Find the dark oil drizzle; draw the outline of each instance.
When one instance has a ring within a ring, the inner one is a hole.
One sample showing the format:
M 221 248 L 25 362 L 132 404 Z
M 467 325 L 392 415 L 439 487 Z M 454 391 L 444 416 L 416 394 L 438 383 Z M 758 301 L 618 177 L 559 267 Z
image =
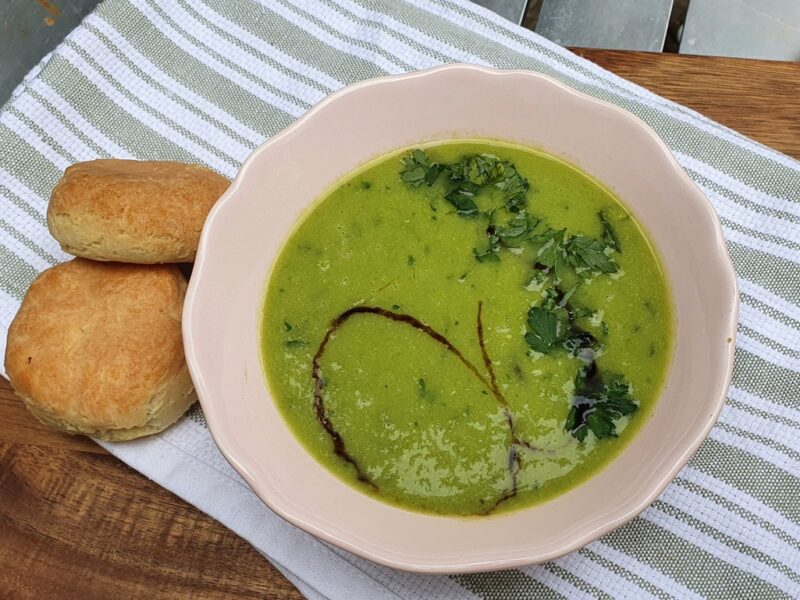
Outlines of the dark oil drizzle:
M 517 448 L 521 447 L 533 452 L 554 452 L 534 446 L 517 435 L 514 418 L 507 401 L 499 388 L 491 359 L 486 348 L 483 329 L 482 314 L 483 303 L 479 300 L 477 312 L 477 333 L 483 364 L 488 374 L 488 379 L 443 335 L 413 316 L 373 306 L 359 306 L 348 309 L 332 320 L 313 358 L 311 375 L 315 382 L 314 395 L 314 405 L 317 419 L 332 441 L 335 454 L 354 467 L 358 480 L 377 491 L 378 487 L 349 452 L 340 433 L 336 430 L 326 412 L 323 395 L 324 379 L 321 372 L 321 359 L 333 334 L 352 317 L 359 314 L 370 314 L 408 325 L 427 335 L 457 357 L 462 364 L 489 390 L 503 410 L 508 429 L 508 467 L 511 477 L 511 486 L 492 504 L 479 514 L 490 514 L 501 504 L 518 494 L 518 476 L 522 466 L 522 458 Z M 592 393 L 603 389 L 604 382 L 596 361 L 598 341 L 592 334 L 576 326 L 570 318 L 570 338 L 579 340 L 573 352 L 582 362 L 572 403 L 577 409 L 579 418 L 591 408 L 593 402 L 589 397 Z M 566 309 L 570 315 L 575 311 L 566 300 L 565 292 L 555 284 L 556 303 Z M 533 267 L 548 274 L 549 268 L 536 262 Z
M 483 331 L 482 316 L 482 302 L 478 302 L 477 333 L 483 362 L 488 374 L 488 379 L 443 335 L 413 316 L 372 306 L 359 306 L 348 309 L 332 320 L 313 358 L 311 375 L 315 382 L 314 395 L 314 406 L 317 420 L 331 438 L 335 454 L 353 467 L 359 480 L 377 491 L 378 487 L 347 449 L 344 439 L 335 428 L 326 411 L 323 392 L 325 381 L 321 371 L 321 361 L 327 346 L 333 334 L 352 317 L 359 314 L 370 314 L 408 325 L 420 331 L 439 343 L 458 358 L 461 363 L 489 390 L 503 409 L 508 427 L 509 450 L 508 467 L 511 477 L 511 487 L 502 494 L 498 499 L 480 514 L 490 514 L 503 502 L 515 496 L 518 492 L 518 475 L 521 468 L 521 458 L 517 447 L 522 447 L 535 452 L 544 451 L 519 438 L 516 434 L 514 420 L 507 401 L 499 389 L 491 360 L 486 349 Z
M 482 307 L 483 303 L 480 300 L 478 304 L 477 323 L 477 334 L 482 357 L 484 365 L 489 375 L 489 387 L 492 391 L 498 401 L 503 407 L 507 408 L 508 404 L 498 387 L 495 374 L 493 369 L 493 365 L 485 346 L 482 321 Z
M 494 371 L 492 362 L 485 345 L 482 320 L 482 302 L 479 301 L 477 316 L 477 335 L 484 365 L 489 375 L 489 381 L 490 389 L 498 402 L 502 407 L 508 428 L 509 446 L 508 468 L 511 475 L 511 487 L 499 498 L 482 513 L 489 514 L 503 502 L 515 496 L 518 492 L 518 475 L 521 468 L 521 458 L 515 447 L 521 443 L 516 435 L 513 416 L 507 401 L 499 389 Z M 531 447 L 526 443 L 526 447 Z
M 390 320 L 407 324 L 424 333 L 442 345 L 453 354 L 486 386 L 493 389 L 477 369 L 447 338 L 424 323 L 412 316 L 387 310 L 380 307 L 366 306 L 357 306 L 344 311 L 331 322 L 313 358 L 311 375 L 315 382 L 314 395 L 314 406 L 317 419 L 323 428 L 332 440 L 335 454 L 355 468 L 358 480 L 377 490 L 378 488 L 355 459 L 348 451 L 345 443 L 340 433 L 336 430 L 326 412 L 323 393 L 324 379 L 321 373 L 321 360 L 331 336 L 345 323 L 352 317 L 359 314 L 373 314 Z

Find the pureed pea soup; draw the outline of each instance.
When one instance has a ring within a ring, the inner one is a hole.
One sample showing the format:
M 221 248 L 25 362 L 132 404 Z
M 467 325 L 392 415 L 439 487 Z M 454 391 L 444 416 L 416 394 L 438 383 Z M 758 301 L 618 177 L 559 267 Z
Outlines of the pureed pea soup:
M 531 505 L 562 493 L 598 471 L 616 455 L 649 416 L 663 384 L 672 346 L 672 315 L 665 275 L 645 235 L 623 206 L 606 190 L 577 169 L 543 153 L 496 142 L 458 141 L 382 157 L 338 184 L 305 218 L 284 245 L 268 284 L 261 333 L 263 359 L 271 393 L 295 434 L 318 461 L 358 489 L 405 508 L 450 515 L 484 515 Z

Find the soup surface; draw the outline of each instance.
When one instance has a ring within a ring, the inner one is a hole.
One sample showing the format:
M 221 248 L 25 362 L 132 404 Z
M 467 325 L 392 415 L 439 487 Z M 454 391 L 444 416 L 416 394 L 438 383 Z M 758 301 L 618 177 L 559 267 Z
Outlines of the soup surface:
M 269 280 L 262 320 L 262 355 L 271 393 L 295 434 L 315 458 L 341 478 L 369 494 L 409 509 L 452 515 L 482 515 L 515 509 L 546 500 L 580 483 L 612 459 L 650 415 L 665 378 L 672 345 L 672 315 L 667 285 L 658 259 L 638 224 L 610 193 L 582 172 L 544 153 L 495 142 L 447 142 L 385 156 L 342 181 L 313 207 L 286 242 Z

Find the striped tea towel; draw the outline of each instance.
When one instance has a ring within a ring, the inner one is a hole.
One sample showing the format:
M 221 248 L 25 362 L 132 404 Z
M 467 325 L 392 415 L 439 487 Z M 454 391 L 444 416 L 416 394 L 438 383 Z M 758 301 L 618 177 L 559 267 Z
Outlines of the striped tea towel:
M 554 562 L 510 571 L 450 577 L 412 575 L 381 567 L 318 541 L 276 517 L 255 497 L 217 452 L 198 409 L 166 432 L 153 438 L 107 446 L 112 453 L 214 517 L 250 542 L 311 598 L 351 600 L 390 598 L 680 598 L 761 599 L 800 598 L 800 217 L 800 163 L 598 68 L 545 40 L 462 0 L 106 0 L 17 90 L 0 115 L 0 343 L 27 287 L 38 272 L 67 258 L 45 229 L 45 210 L 51 188 L 69 163 L 104 156 L 201 162 L 232 178 L 250 152 L 331 92 L 351 82 L 455 61 L 539 71 L 590 95 L 624 107 L 652 125 L 718 211 L 739 278 L 742 302 L 734 377 L 721 419 L 692 461 L 650 508 L 634 521 L 582 549 Z

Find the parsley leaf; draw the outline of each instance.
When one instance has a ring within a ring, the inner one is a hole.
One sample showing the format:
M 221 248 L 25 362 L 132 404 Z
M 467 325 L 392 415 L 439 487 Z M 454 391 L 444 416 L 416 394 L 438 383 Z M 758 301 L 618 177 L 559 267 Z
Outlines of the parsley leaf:
M 592 411 L 587 411 L 585 421 L 588 428 L 599 439 L 611 437 L 616 437 L 616 428 L 613 420 L 613 416 L 601 407 L 597 407 Z
M 454 185 L 445 195 L 446 200 L 456 207 L 457 213 L 462 216 L 471 216 L 477 214 L 478 208 L 475 202 L 475 195 L 487 185 L 494 185 L 502 190 L 505 207 L 509 212 L 518 213 L 524 210 L 526 202 L 526 195 L 530 187 L 528 181 L 521 176 L 514 165 L 491 154 L 486 153 L 469 155 L 450 165 L 442 165 L 431 160 L 429 156 L 422 149 L 415 149 L 402 158 L 403 168 L 400 174 L 401 180 L 414 187 L 433 185 L 442 171 L 446 170 Z
M 543 276 L 551 285 L 542 290 L 543 300 L 540 306 L 529 309 L 527 322 L 529 330 L 525 336 L 527 342 L 536 352 L 547 353 L 559 344 L 572 355 L 587 363 L 592 362 L 599 349 L 599 345 L 595 337 L 575 324 L 576 320 L 593 313 L 581 307 L 576 308 L 567 303 L 581 284 L 577 283 L 565 292 L 555 285 L 552 274 L 536 269 L 535 273 L 540 273 L 540 283 Z M 577 390 L 584 385 L 584 379 L 578 379 L 575 386 Z M 583 377 L 583 368 L 579 374 Z
M 503 198 L 506 208 L 513 213 L 520 212 L 526 205 L 526 195 L 530 187 L 528 181 L 518 173 L 516 167 L 507 161 L 503 161 L 496 156 L 486 153 L 468 156 L 448 167 L 451 179 L 461 182 L 466 182 L 479 188 L 489 184 L 493 184 L 503 191 Z
M 613 375 L 609 377 L 609 382 L 606 386 L 606 395 L 610 398 L 618 399 L 625 398 L 629 395 L 630 387 L 623 377 L 619 375 Z
M 529 189 L 529 184 L 527 180 L 519 174 L 515 167 L 509 163 L 504 163 L 503 179 L 494 185 L 502 190 L 506 207 L 511 213 L 517 213 L 524 209 L 526 204 L 526 195 Z
M 620 376 L 612 376 L 602 389 L 584 394 L 585 390 L 578 391 L 568 414 L 565 424 L 565 429 L 571 433 L 578 441 L 583 441 L 590 431 L 599 439 L 617 437 L 616 420 L 624 416 L 630 415 L 638 409 L 638 405 L 630 398 L 630 385 Z
M 572 320 L 576 320 L 588 317 L 591 317 L 597 312 L 583 307 L 577 307 L 572 309 L 570 315 Z
M 605 252 L 605 246 L 596 240 L 582 236 L 571 236 L 564 247 L 565 255 L 567 262 L 575 268 L 586 268 L 593 272 L 608 273 L 613 273 L 618 271 L 618 266 Z
M 520 213 L 508 222 L 504 227 L 497 230 L 497 234 L 505 247 L 512 247 L 519 246 L 533 235 L 533 230 L 539 225 L 540 220 L 525 213 Z
M 417 149 L 413 149 L 408 156 L 401 157 L 404 167 L 400 174 L 401 180 L 414 187 L 418 187 L 424 184 L 430 187 L 436 180 L 443 169 L 441 165 L 432 161 L 428 155 L 423 150 Z
M 532 349 L 545 355 L 558 343 L 562 341 L 567 325 L 568 315 L 564 308 L 531 307 L 528 312 L 527 324 L 531 331 L 525 334 L 525 339 Z
M 618 265 L 606 253 L 606 247 L 598 241 L 584 236 L 571 236 L 567 234 L 565 229 L 557 230 L 548 228 L 527 238 L 534 243 L 541 244 L 537 252 L 538 262 L 548 268 L 555 268 L 558 273 L 566 264 L 576 269 L 584 269 L 597 273 L 613 273 L 618 271 Z
M 475 196 L 478 190 L 476 185 L 466 182 L 460 182 L 459 185 L 452 189 L 445 195 L 445 199 L 456 208 L 457 215 L 466 216 L 478 215 L 478 208 L 475 200 Z
M 548 229 L 543 232 L 531 238 L 532 242 L 544 244 L 537 251 L 538 262 L 548 268 L 552 268 L 556 267 L 558 263 L 563 262 L 565 258 L 564 249 L 564 238 L 566 233 L 565 229 L 558 230 Z
M 494 216 L 492 211 L 488 216 L 490 224 L 487 228 L 486 231 L 488 238 L 488 244 L 487 248 L 480 250 L 473 248 L 473 254 L 478 262 L 497 261 L 501 260 L 498 253 L 501 247 L 501 243 L 495 227 L 493 223 Z
M 491 183 L 498 181 L 503 175 L 507 163 L 502 162 L 498 157 L 490 154 L 478 154 L 468 156 L 448 167 L 449 172 L 452 179 L 463 181 L 479 187 Z
M 606 246 L 616 251 L 621 251 L 619 240 L 615 232 L 603 211 L 599 211 L 598 216 L 601 222 L 603 230 L 602 237 Z
M 533 231 L 538 224 L 539 220 L 524 213 L 519 214 L 506 223 L 506 227 L 498 228 L 494 225 L 495 210 L 491 210 L 487 215 L 489 222 L 486 232 L 489 239 L 488 248 L 481 250 L 473 249 L 473 253 L 478 261 L 483 262 L 490 260 L 499 260 L 499 250 L 503 247 L 519 247 L 527 239 L 533 235 Z
M 594 349 L 597 340 L 589 333 L 572 327 L 564 338 L 562 344 L 565 349 L 572 355 L 578 357 L 583 349 Z
M 497 262 L 501 259 L 497 253 L 497 248 L 490 246 L 485 249 L 479 250 L 473 247 L 473 254 L 478 262 Z
M 473 248 L 473 254 L 478 262 L 497 262 L 501 260 L 498 253 L 499 246 L 493 246 L 490 241 L 490 244 L 487 248 L 480 250 Z
M 523 284 L 523 288 L 532 292 L 540 292 L 545 285 L 550 282 L 547 274 L 541 270 L 535 269 L 527 281 Z

